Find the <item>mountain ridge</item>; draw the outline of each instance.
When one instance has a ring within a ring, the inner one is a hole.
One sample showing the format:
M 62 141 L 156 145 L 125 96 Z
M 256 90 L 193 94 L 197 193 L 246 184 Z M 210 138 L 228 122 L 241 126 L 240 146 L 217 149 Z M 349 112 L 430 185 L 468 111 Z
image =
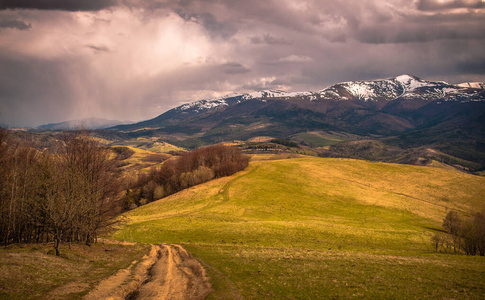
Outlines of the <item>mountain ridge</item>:
M 485 90 L 474 84 L 453 85 L 442 81 L 428 81 L 412 75 L 401 75 L 396 77 L 371 81 L 352 81 L 339 83 L 316 92 L 289 93 L 281 91 L 271 90 L 242 94 L 230 95 L 210 100 L 201 100 L 176 107 L 152 119 L 135 124 L 116 126 L 113 130 L 133 138 L 145 136 L 157 136 L 175 145 L 190 148 L 227 141 L 246 141 L 259 136 L 266 136 L 291 140 L 294 137 L 306 132 L 337 132 L 356 136 L 360 139 L 379 139 L 390 145 L 397 146 L 404 151 L 409 148 L 426 147 L 472 162 L 475 170 L 485 166 Z
M 127 130 L 161 127 L 177 123 L 176 119 L 186 119 L 197 115 L 202 116 L 208 113 L 220 110 L 252 100 L 258 100 L 262 102 L 272 100 L 287 101 L 301 108 L 323 113 L 329 113 L 329 106 L 332 106 L 334 113 L 337 106 L 347 106 L 355 108 L 359 107 L 368 109 L 372 107 L 380 110 L 390 103 L 397 100 L 403 103 L 413 101 L 415 105 L 405 104 L 407 110 L 411 107 L 416 109 L 430 102 L 439 100 L 443 102 L 452 101 L 458 102 L 479 101 L 485 101 L 485 90 L 480 88 L 454 85 L 441 81 L 437 82 L 427 81 L 412 75 L 404 74 L 393 78 L 370 81 L 353 81 L 338 83 L 329 87 L 316 92 L 286 92 L 275 90 L 265 90 L 257 92 L 240 94 L 232 94 L 217 98 L 206 100 L 202 100 L 180 105 L 152 119 L 129 125 L 116 126 L 112 129 Z M 392 112 L 392 108 L 396 109 L 397 105 L 393 104 L 383 110 L 386 114 Z M 346 104 L 336 104 L 332 102 L 349 102 Z M 415 100 L 425 101 L 420 102 Z
M 36 127 L 36 129 L 43 130 L 59 130 L 82 129 L 104 129 L 115 126 L 130 123 L 132 122 L 127 121 L 111 120 L 100 118 L 87 118 L 83 119 L 71 120 L 68 121 L 53 123 L 46 124 Z

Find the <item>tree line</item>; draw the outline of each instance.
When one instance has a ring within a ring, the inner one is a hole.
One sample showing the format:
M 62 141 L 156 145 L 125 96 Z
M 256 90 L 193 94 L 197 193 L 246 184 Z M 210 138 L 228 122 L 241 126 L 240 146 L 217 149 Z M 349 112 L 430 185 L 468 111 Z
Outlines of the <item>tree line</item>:
M 136 181 L 132 183 L 130 188 L 126 190 L 124 205 L 126 210 L 142 205 L 167 196 L 182 190 L 211 180 L 217 178 L 231 175 L 246 168 L 249 162 L 249 158 L 243 154 L 239 148 L 231 146 L 226 146 L 222 144 L 202 147 L 189 152 L 182 153 L 175 159 L 166 160 L 161 166 L 152 168 L 147 174 L 141 174 Z
M 39 150 L 24 138 L 15 138 L 11 132 L 0 128 L 0 243 L 5 245 L 27 243 L 53 243 L 56 255 L 60 255 L 60 243 L 82 242 L 88 245 L 96 240 L 97 236 L 118 220 L 118 215 L 123 211 L 156 200 L 192 186 L 242 170 L 248 165 L 249 159 L 243 155 L 239 148 L 221 145 L 208 146 L 188 152 L 177 153 L 178 157 L 168 159 L 164 156 L 156 157 L 157 162 L 165 160 L 161 166 L 152 168 L 147 174 L 142 173 L 130 184 L 119 172 L 119 160 L 129 157 L 134 153 L 130 150 L 118 147 L 113 149 L 101 146 L 85 132 L 71 131 L 63 133 L 54 147 L 48 150 Z
M 436 233 L 431 239 L 436 251 L 452 251 L 456 253 L 464 253 L 467 255 L 485 255 L 485 208 L 480 212 L 473 213 L 469 216 L 465 216 L 454 210 L 449 211 L 443 220 L 443 228 L 445 229 L 445 233 Z
M 119 183 L 107 148 L 101 147 L 86 134 L 81 132 L 68 132 L 63 134 L 59 148 L 54 151 L 39 151 L 24 141 L 14 140 L 9 132 L 0 128 L 0 241 L 5 245 L 16 243 L 31 243 L 54 242 L 56 255 L 60 255 L 59 248 L 60 242 L 84 242 L 88 244 L 94 241 L 100 230 L 110 225 L 116 215 L 117 210 L 112 207 L 116 204 L 113 198 L 118 194 Z

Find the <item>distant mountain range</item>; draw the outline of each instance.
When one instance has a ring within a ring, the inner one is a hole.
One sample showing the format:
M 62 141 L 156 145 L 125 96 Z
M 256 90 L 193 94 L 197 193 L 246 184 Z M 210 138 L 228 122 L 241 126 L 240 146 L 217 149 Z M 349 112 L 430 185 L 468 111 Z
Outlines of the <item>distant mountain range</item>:
M 109 120 L 100 118 L 85 118 L 87 119 L 74 120 L 56 123 L 52 123 L 36 127 L 40 130 L 59 130 L 80 129 L 87 129 L 91 130 L 98 129 L 103 129 L 123 124 L 131 123 L 128 121 Z
M 239 140 L 245 141 L 254 137 L 261 136 L 290 139 L 297 134 L 314 131 L 339 132 L 359 136 L 363 139 L 379 139 L 403 149 L 426 146 L 432 147 L 470 161 L 474 161 L 485 167 L 485 83 L 475 83 L 450 84 L 442 81 L 429 81 L 410 75 L 403 75 L 383 80 L 342 82 L 316 92 L 289 93 L 275 90 L 267 90 L 253 93 L 228 95 L 224 97 L 185 104 L 170 110 L 153 119 L 133 124 L 116 126 L 111 129 L 130 137 L 149 136 L 160 136 L 167 141 L 180 146 L 192 147 L 224 141 Z
M 117 126 L 112 129 L 123 131 L 139 131 L 138 134 L 158 132 L 170 135 L 179 134 L 194 136 L 208 142 L 214 142 L 221 139 L 245 139 L 260 135 L 269 135 L 283 138 L 300 131 L 313 130 L 337 130 L 362 135 L 386 135 L 395 134 L 419 128 L 432 127 L 445 123 L 477 121 L 484 114 L 485 98 L 485 91 L 480 83 L 467 83 L 456 85 L 440 82 L 427 81 L 411 75 L 403 75 L 385 80 L 343 82 L 316 92 L 289 93 L 270 90 L 246 94 L 232 95 L 210 100 L 203 100 L 179 106 L 153 119 L 134 124 Z

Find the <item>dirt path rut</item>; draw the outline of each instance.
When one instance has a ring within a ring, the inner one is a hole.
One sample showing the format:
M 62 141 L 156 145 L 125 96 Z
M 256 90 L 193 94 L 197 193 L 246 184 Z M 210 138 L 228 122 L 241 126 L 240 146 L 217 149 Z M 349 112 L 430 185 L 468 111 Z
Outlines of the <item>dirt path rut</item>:
M 190 255 L 184 248 L 179 245 L 171 244 L 164 244 L 160 245 L 153 245 L 149 255 L 134 268 L 135 262 L 128 268 L 121 271 L 100 283 L 101 284 L 84 298 L 88 300 L 95 299 L 110 299 L 114 300 L 125 299 L 129 300 L 142 299 L 205 299 L 211 291 L 211 285 L 204 269 L 197 260 Z

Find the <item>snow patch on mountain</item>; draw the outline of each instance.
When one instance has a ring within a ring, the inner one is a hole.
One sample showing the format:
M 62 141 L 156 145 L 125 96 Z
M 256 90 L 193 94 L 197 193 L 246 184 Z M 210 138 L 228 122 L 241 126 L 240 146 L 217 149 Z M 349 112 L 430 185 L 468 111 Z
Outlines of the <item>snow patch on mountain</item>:
M 370 85 L 367 83 L 357 83 L 351 82 L 353 83 L 346 83 L 347 86 L 345 88 L 353 95 L 361 99 L 367 100 L 376 97 L 377 95 L 374 88 Z
M 457 86 L 468 88 L 485 89 L 485 83 L 483 82 L 467 82 L 463 83 L 457 84 Z
M 213 100 L 202 100 L 186 104 L 183 105 L 179 107 L 179 110 L 185 111 L 186 110 L 193 109 L 198 112 L 205 110 L 213 109 L 222 106 L 226 106 L 229 104 L 224 100 L 226 99 L 215 99 Z
M 398 76 L 393 80 L 399 83 L 404 88 L 406 92 L 414 90 L 421 87 L 427 86 L 431 83 L 430 82 L 422 80 L 421 79 L 410 75 L 405 74 Z

